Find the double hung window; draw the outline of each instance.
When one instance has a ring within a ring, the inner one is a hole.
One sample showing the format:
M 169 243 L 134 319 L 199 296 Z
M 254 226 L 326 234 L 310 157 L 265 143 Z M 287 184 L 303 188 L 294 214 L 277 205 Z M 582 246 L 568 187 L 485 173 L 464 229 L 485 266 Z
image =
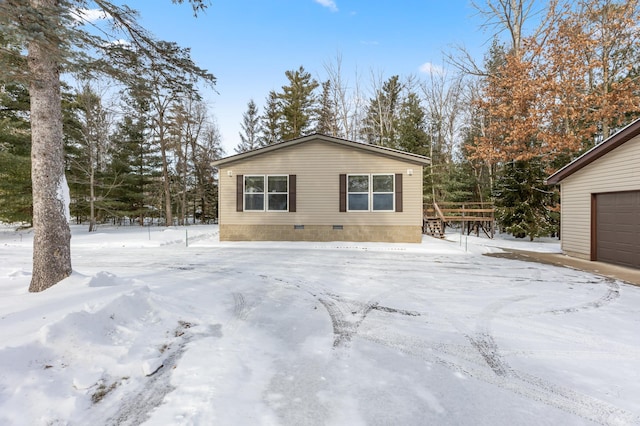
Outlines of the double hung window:
M 288 211 L 289 188 L 287 175 L 248 175 L 244 177 L 244 211 Z
M 372 205 L 374 211 L 394 211 L 394 174 L 384 174 L 382 175 L 372 175 Z
M 277 176 L 267 176 L 267 211 L 288 211 L 288 176 L 284 175 L 279 175 Z
M 347 211 L 394 211 L 394 174 L 355 174 L 353 175 L 347 175 Z
M 369 197 L 370 179 L 369 175 L 348 175 L 348 193 L 347 197 L 348 201 L 348 211 L 369 211 Z

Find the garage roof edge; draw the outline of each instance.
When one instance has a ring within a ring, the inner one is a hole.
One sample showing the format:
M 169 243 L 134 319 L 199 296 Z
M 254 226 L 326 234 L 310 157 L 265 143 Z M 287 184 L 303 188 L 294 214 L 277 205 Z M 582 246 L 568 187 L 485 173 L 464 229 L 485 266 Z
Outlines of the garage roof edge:
M 623 144 L 637 136 L 640 135 L 640 118 L 630 124 L 601 143 L 597 145 L 576 159 L 566 165 L 547 178 L 545 184 L 558 184 L 564 179 Z

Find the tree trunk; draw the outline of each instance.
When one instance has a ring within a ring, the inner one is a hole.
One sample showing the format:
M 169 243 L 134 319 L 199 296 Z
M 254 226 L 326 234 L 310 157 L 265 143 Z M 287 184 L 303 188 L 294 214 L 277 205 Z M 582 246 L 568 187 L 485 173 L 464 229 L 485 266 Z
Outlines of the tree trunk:
M 96 227 L 95 208 L 95 171 L 94 162 L 91 158 L 90 171 L 90 217 L 89 232 L 94 232 Z
M 64 173 L 64 154 L 59 67 L 55 54 L 47 45 L 40 41 L 29 42 L 28 57 L 29 68 L 32 76 L 29 89 L 31 101 L 31 124 L 32 146 L 31 152 L 32 170 L 34 243 L 33 244 L 33 271 L 29 291 L 34 292 L 43 291 L 69 276 L 72 272 L 70 250 L 70 230 L 66 213 L 68 208 L 66 196 L 68 189 Z M 31 0 L 35 7 L 52 7 L 57 4 L 57 0 Z
M 173 226 L 173 221 L 171 203 L 171 198 L 170 179 L 168 167 L 167 149 L 165 145 L 166 143 L 163 136 L 161 136 L 161 142 L 160 140 L 161 148 L 162 165 L 163 181 L 163 186 L 165 217 L 165 226 Z

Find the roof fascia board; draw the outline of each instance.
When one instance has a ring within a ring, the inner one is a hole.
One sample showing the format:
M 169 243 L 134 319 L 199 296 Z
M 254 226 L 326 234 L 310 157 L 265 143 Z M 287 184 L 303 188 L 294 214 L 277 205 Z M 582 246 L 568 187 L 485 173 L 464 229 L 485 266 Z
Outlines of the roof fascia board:
M 606 140 L 591 149 L 582 155 L 566 165 L 547 178 L 545 184 L 557 184 L 564 179 L 623 144 L 637 136 L 640 135 L 640 119 L 633 122 Z
M 309 141 L 314 140 L 319 140 L 343 146 L 362 150 L 396 159 L 401 159 L 405 161 L 420 165 L 427 165 L 431 163 L 430 158 L 389 148 L 352 141 L 328 136 L 320 134 L 313 134 L 305 136 L 287 141 L 278 143 L 213 161 L 211 165 L 218 166 L 230 164 L 273 151 L 289 147 Z

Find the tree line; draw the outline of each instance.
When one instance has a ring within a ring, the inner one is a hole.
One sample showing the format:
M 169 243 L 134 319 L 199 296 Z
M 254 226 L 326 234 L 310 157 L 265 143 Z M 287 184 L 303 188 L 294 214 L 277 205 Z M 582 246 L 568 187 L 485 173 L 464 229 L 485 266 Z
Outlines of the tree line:
M 351 83 L 341 72 L 342 59 L 339 54 L 334 61 L 325 65 L 327 77 L 320 82 L 301 66 L 285 72 L 286 84 L 278 91 L 272 90 L 267 94 L 262 112 L 253 99 L 249 100 L 241 122 L 240 141 L 234 149 L 237 154 L 313 133 L 318 133 L 378 145 L 431 157 L 434 161 L 425 177 L 425 194 L 428 200 L 466 200 L 482 197 L 472 179 L 467 177 L 465 166 L 459 159 L 456 145 L 465 112 L 464 81 L 461 75 L 451 76 L 439 71 L 422 80 L 413 75 L 403 77 L 396 75 L 387 78 L 372 71 L 368 89 L 364 89 L 361 77 L 356 75 Z
M 88 223 L 88 231 L 96 230 L 96 223 L 131 224 L 181 224 L 213 221 L 217 216 L 217 176 L 210 162 L 222 156 L 221 137 L 215 122 L 196 91 L 176 92 L 158 85 L 158 80 L 150 79 L 133 87 L 116 87 L 107 83 L 101 89 L 96 80 L 77 80 L 77 89 L 66 86 L 62 94 L 63 132 L 65 175 L 69 186 L 70 216 L 77 224 Z M 0 82 L 0 138 L 3 142 L 0 151 L 0 221 L 33 224 L 33 209 L 31 176 L 30 104 L 29 92 L 23 84 Z

